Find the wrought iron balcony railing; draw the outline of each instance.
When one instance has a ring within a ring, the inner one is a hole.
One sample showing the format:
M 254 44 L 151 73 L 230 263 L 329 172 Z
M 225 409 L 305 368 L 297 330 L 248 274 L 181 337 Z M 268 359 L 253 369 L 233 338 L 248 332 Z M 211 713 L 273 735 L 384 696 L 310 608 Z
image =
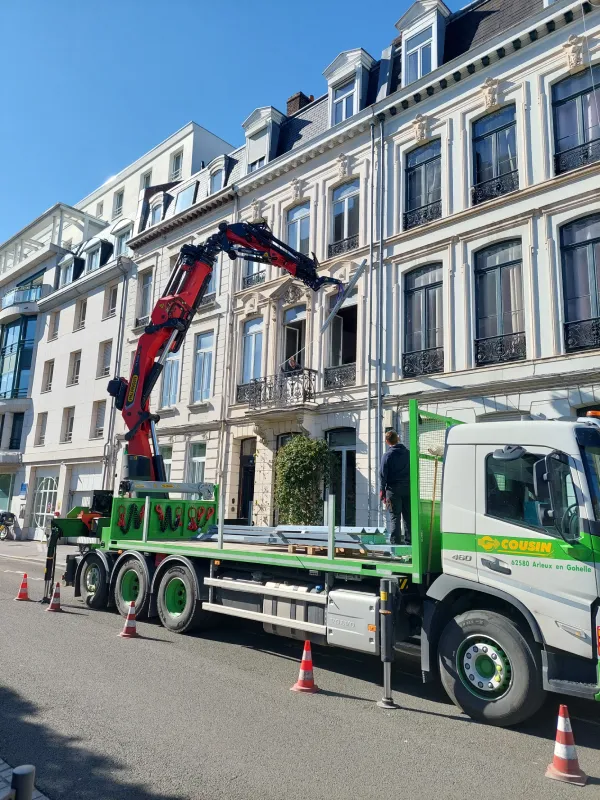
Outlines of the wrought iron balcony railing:
M 403 354 L 402 367 L 403 377 L 413 377 L 421 375 L 440 373 L 444 371 L 444 353 L 443 348 L 432 348 Z
M 405 231 L 422 225 L 442 217 L 442 206 L 441 199 L 422 207 L 408 211 L 403 214 L 403 227 Z
M 554 157 L 555 174 L 561 174 L 587 165 L 600 160 L 600 139 L 596 139 L 589 142 L 559 153 L 556 153 Z
M 325 368 L 324 373 L 324 389 L 326 390 L 343 388 L 348 386 L 352 386 L 356 384 L 356 363 L 351 363 L 338 366 Z
M 249 408 L 254 409 L 294 406 L 315 400 L 316 392 L 316 370 L 302 368 L 293 372 L 283 373 L 254 380 L 250 383 L 239 385 L 237 389 L 237 403 L 248 403 Z
M 525 333 L 521 332 L 475 340 L 475 362 L 477 366 L 489 365 L 526 359 L 526 340 Z
M 347 238 L 328 245 L 328 257 L 330 258 L 356 249 L 359 245 L 359 235 L 356 234 Z
M 600 318 L 595 318 L 576 322 L 567 322 L 564 326 L 564 337 L 566 350 L 569 352 L 589 349 L 600 348 Z
M 242 277 L 242 288 L 244 289 L 248 288 L 252 286 L 259 285 L 265 282 L 266 276 L 266 270 L 261 271 L 257 272 Z
M 516 170 L 477 184 L 471 190 L 472 203 L 475 205 L 495 198 L 516 190 L 519 188 L 518 171 Z
M 9 440 L 8 450 L 19 450 L 21 445 L 21 435 L 17 436 L 19 437 L 11 437 Z

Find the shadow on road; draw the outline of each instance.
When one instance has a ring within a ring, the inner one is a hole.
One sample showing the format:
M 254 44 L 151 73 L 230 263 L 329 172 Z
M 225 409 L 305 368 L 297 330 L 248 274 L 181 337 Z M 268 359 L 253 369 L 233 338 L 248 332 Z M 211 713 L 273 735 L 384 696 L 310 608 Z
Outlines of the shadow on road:
M 43 711 L 12 690 L 0 686 L 0 753 L 10 764 L 33 763 L 36 768 L 36 787 L 52 800 L 70 797 L 80 800 L 166 800 L 185 800 L 185 795 L 157 794 L 144 785 L 121 782 L 127 777 L 127 764 L 105 756 L 100 752 L 93 752 L 83 747 L 76 737 L 66 737 L 53 731 L 35 718 Z

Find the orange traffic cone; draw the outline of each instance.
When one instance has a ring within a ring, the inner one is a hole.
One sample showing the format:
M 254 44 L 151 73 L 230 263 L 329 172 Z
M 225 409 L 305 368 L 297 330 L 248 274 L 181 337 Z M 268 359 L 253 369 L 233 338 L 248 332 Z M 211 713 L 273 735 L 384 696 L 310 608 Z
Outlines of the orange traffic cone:
M 311 648 L 310 640 L 306 640 L 305 642 L 298 680 L 291 689 L 293 691 L 308 693 L 316 693 L 320 689 L 315 685 L 313 675 L 313 668 Z
M 588 776 L 580 769 L 567 707 L 566 705 L 560 704 L 553 761 L 548 767 L 545 775 L 550 778 L 582 786 L 586 784 Z
M 61 612 L 62 610 L 60 604 L 60 584 L 61 583 L 57 582 L 52 597 L 50 604 L 47 609 L 47 611 L 54 612 Z
M 14 600 L 21 601 L 30 601 L 28 593 L 28 582 L 27 575 L 28 574 L 24 573 L 20 588 L 18 594 Z
M 129 609 L 123 630 L 119 635 L 124 638 L 135 638 L 139 636 L 136 629 L 136 621 L 135 602 L 131 600 Z

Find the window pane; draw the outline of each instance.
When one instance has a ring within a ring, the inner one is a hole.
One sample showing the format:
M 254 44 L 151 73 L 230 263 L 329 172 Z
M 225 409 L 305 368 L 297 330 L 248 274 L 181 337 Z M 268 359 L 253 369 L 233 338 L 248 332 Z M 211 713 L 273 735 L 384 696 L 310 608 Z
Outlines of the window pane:
M 261 333 L 256 334 L 255 339 L 254 356 L 253 367 L 253 377 L 258 379 L 261 375 L 261 367 L 262 345 L 262 339 L 263 335 L 261 331 Z
M 334 124 L 337 124 L 343 121 L 343 103 L 344 102 L 340 101 L 334 104 Z
M 497 279 L 498 273 L 496 270 L 477 275 L 477 338 L 485 338 L 499 335 L 497 311 Z
M 421 53 L 421 77 L 431 72 L 431 43 L 422 48 Z
M 342 346 L 343 324 L 342 318 L 338 315 L 336 315 L 333 320 L 331 326 L 331 366 L 340 366 L 342 362 Z
M 347 201 L 348 216 L 347 235 L 349 237 L 356 235 L 359 229 L 359 198 L 357 194 L 356 196 L 350 197 Z
M 496 174 L 501 175 L 517 170 L 516 140 L 515 139 L 516 128 L 513 126 L 497 133 L 497 161 Z
M 406 83 L 411 83 L 417 81 L 419 78 L 419 54 L 417 50 L 407 56 L 407 76 Z
M 567 245 L 583 243 L 587 242 L 593 239 L 600 238 L 600 216 L 593 216 L 577 220 L 570 224 L 562 228 L 562 245 Z
M 439 282 L 443 281 L 443 273 L 441 265 L 433 265 L 414 270 L 410 272 L 406 275 L 406 289 L 409 290 L 427 286 Z
M 492 138 L 490 137 L 478 141 L 474 143 L 475 161 L 475 183 L 480 183 L 494 178 L 493 149 Z
M 214 193 L 218 191 L 222 188 L 223 182 L 223 170 L 219 170 L 212 174 L 210 180 L 210 194 Z
M 247 335 L 258 332 L 262 330 L 262 321 L 263 323 L 262 317 L 255 319 L 251 320 L 246 323 L 244 329 L 245 335 Z
M 428 41 L 432 38 L 432 27 L 429 27 L 407 40 L 406 45 L 407 52 L 408 52 L 422 44 Z
M 578 119 L 578 101 L 574 99 L 555 108 L 556 148 L 558 152 L 563 152 L 579 145 L 580 141 Z
M 520 241 L 514 241 L 510 242 L 505 242 L 495 245 L 477 253 L 476 260 L 476 269 L 484 269 L 507 263 L 511 261 L 521 260 L 521 245 Z
M 426 348 L 430 348 L 441 347 L 443 342 L 443 305 L 442 286 L 438 286 L 427 290 L 426 301 L 427 323 L 427 335 Z
M 522 272 L 520 263 L 511 266 L 503 267 L 501 271 L 502 328 L 502 335 L 506 335 L 523 331 L 524 327 L 522 281 Z
M 412 167 L 437 157 L 441 156 L 441 151 L 440 140 L 438 139 L 431 143 L 417 148 L 411 151 L 407 155 L 407 167 Z
M 296 206 L 288 211 L 287 214 L 288 221 L 290 222 L 305 216 L 309 213 L 310 207 L 310 203 L 304 203 L 304 204 Z
M 302 320 L 306 319 L 306 305 L 303 304 L 292 308 L 285 311 L 284 316 L 284 325 L 288 325 L 293 322 Z
M 425 203 L 430 204 L 441 200 L 441 158 L 427 164 L 422 168 L 424 172 L 425 196 Z
M 196 183 L 194 183 L 178 193 L 176 200 L 175 213 L 185 210 L 193 204 L 195 191 L 196 191 Z
M 338 447 L 356 447 L 356 433 L 355 429 L 339 429 L 329 431 L 327 435 L 328 440 L 328 444 L 331 449 Z
M 358 191 L 360 186 L 359 179 L 346 183 L 341 186 L 337 187 L 333 192 L 332 198 L 334 203 L 339 200 Z
M 423 193 L 424 171 L 422 167 L 418 167 L 407 173 L 407 191 L 408 195 L 407 200 L 407 205 L 409 211 L 419 208 L 424 205 Z
M 245 384 L 251 381 L 253 377 L 252 370 L 253 357 L 254 341 L 254 335 L 244 338 L 243 353 L 242 384 Z
M 295 221 L 288 224 L 288 244 L 293 247 L 297 249 L 298 241 L 298 229 L 299 223 Z
M 343 202 L 339 202 L 334 205 L 333 213 L 334 213 L 333 237 L 335 242 L 341 241 L 344 237 L 344 209 L 345 207 Z
M 567 321 L 574 321 L 590 319 L 592 314 L 589 279 L 589 259 L 592 251 L 587 247 L 582 247 L 564 252 L 564 287 L 566 307 L 566 315 Z
M 539 460 L 540 456 L 528 453 L 516 460 L 508 461 L 496 459 L 489 455 L 486 461 L 486 513 L 495 517 L 527 525 L 531 527 L 540 527 L 537 515 L 533 481 L 533 464 Z
M 473 133 L 476 138 L 489 133 L 507 125 L 515 121 L 515 106 L 511 105 L 503 108 L 496 112 L 487 115 L 474 123 Z
M 354 80 L 352 80 L 339 87 L 334 90 L 334 100 L 338 100 L 338 99 L 347 95 L 348 94 L 353 92 L 355 84 Z
M 310 225 L 310 220 L 309 216 L 305 216 L 305 217 L 301 219 L 299 223 L 300 227 L 300 236 L 299 245 L 297 249 L 303 254 L 308 255 L 309 251 Z
M 554 85 L 553 90 L 553 100 L 557 101 L 585 91 L 591 89 L 592 85 L 592 73 L 589 68 L 573 76 L 567 78 Z M 597 85 L 600 81 L 600 70 L 594 68 L 594 81 Z
M 406 352 L 411 352 L 423 350 L 422 323 L 422 297 L 421 292 L 416 292 L 406 295 L 406 322 L 405 345 Z
M 354 95 L 350 94 L 344 101 L 345 107 L 345 119 L 350 118 L 353 114 L 353 105 Z
M 584 138 L 585 141 L 592 141 L 600 138 L 600 89 L 597 89 L 581 98 L 583 118 Z

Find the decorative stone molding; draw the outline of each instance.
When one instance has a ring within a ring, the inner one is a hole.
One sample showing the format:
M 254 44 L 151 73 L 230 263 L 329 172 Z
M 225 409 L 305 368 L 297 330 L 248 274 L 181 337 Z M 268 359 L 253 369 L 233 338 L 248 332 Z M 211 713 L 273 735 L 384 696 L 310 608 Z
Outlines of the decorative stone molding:
M 567 66 L 570 71 L 577 71 L 583 67 L 584 67 L 584 38 L 578 35 L 571 35 L 563 46 L 567 61 Z
M 304 299 L 304 293 L 300 286 L 296 285 L 298 284 L 291 283 L 287 288 L 282 297 L 282 305 L 291 305 L 296 303 L 303 299 Z
M 248 298 L 244 304 L 244 312 L 245 316 L 249 316 L 257 312 L 258 304 L 258 299 L 255 293 Z
M 254 423 L 254 430 L 255 434 L 263 446 L 268 447 L 268 437 L 269 435 L 267 431 L 263 426 L 258 423 Z
M 499 81 L 496 79 L 487 77 L 482 87 L 483 98 L 486 110 L 492 110 L 498 107 L 499 103 Z
M 251 208 L 251 222 L 259 222 L 263 221 L 262 212 L 262 201 L 258 198 L 252 201 Z
M 349 164 L 348 157 L 342 153 L 337 157 L 338 175 L 339 179 L 347 178 L 349 174 Z
M 416 142 L 423 142 L 427 140 L 428 134 L 429 120 L 425 116 L 418 114 L 412 122 L 414 136 Z
M 303 195 L 303 191 L 302 182 L 298 178 L 294 178 L 291 183 L 292 195 L 293 202 L 297 202 L 301 200 Z

